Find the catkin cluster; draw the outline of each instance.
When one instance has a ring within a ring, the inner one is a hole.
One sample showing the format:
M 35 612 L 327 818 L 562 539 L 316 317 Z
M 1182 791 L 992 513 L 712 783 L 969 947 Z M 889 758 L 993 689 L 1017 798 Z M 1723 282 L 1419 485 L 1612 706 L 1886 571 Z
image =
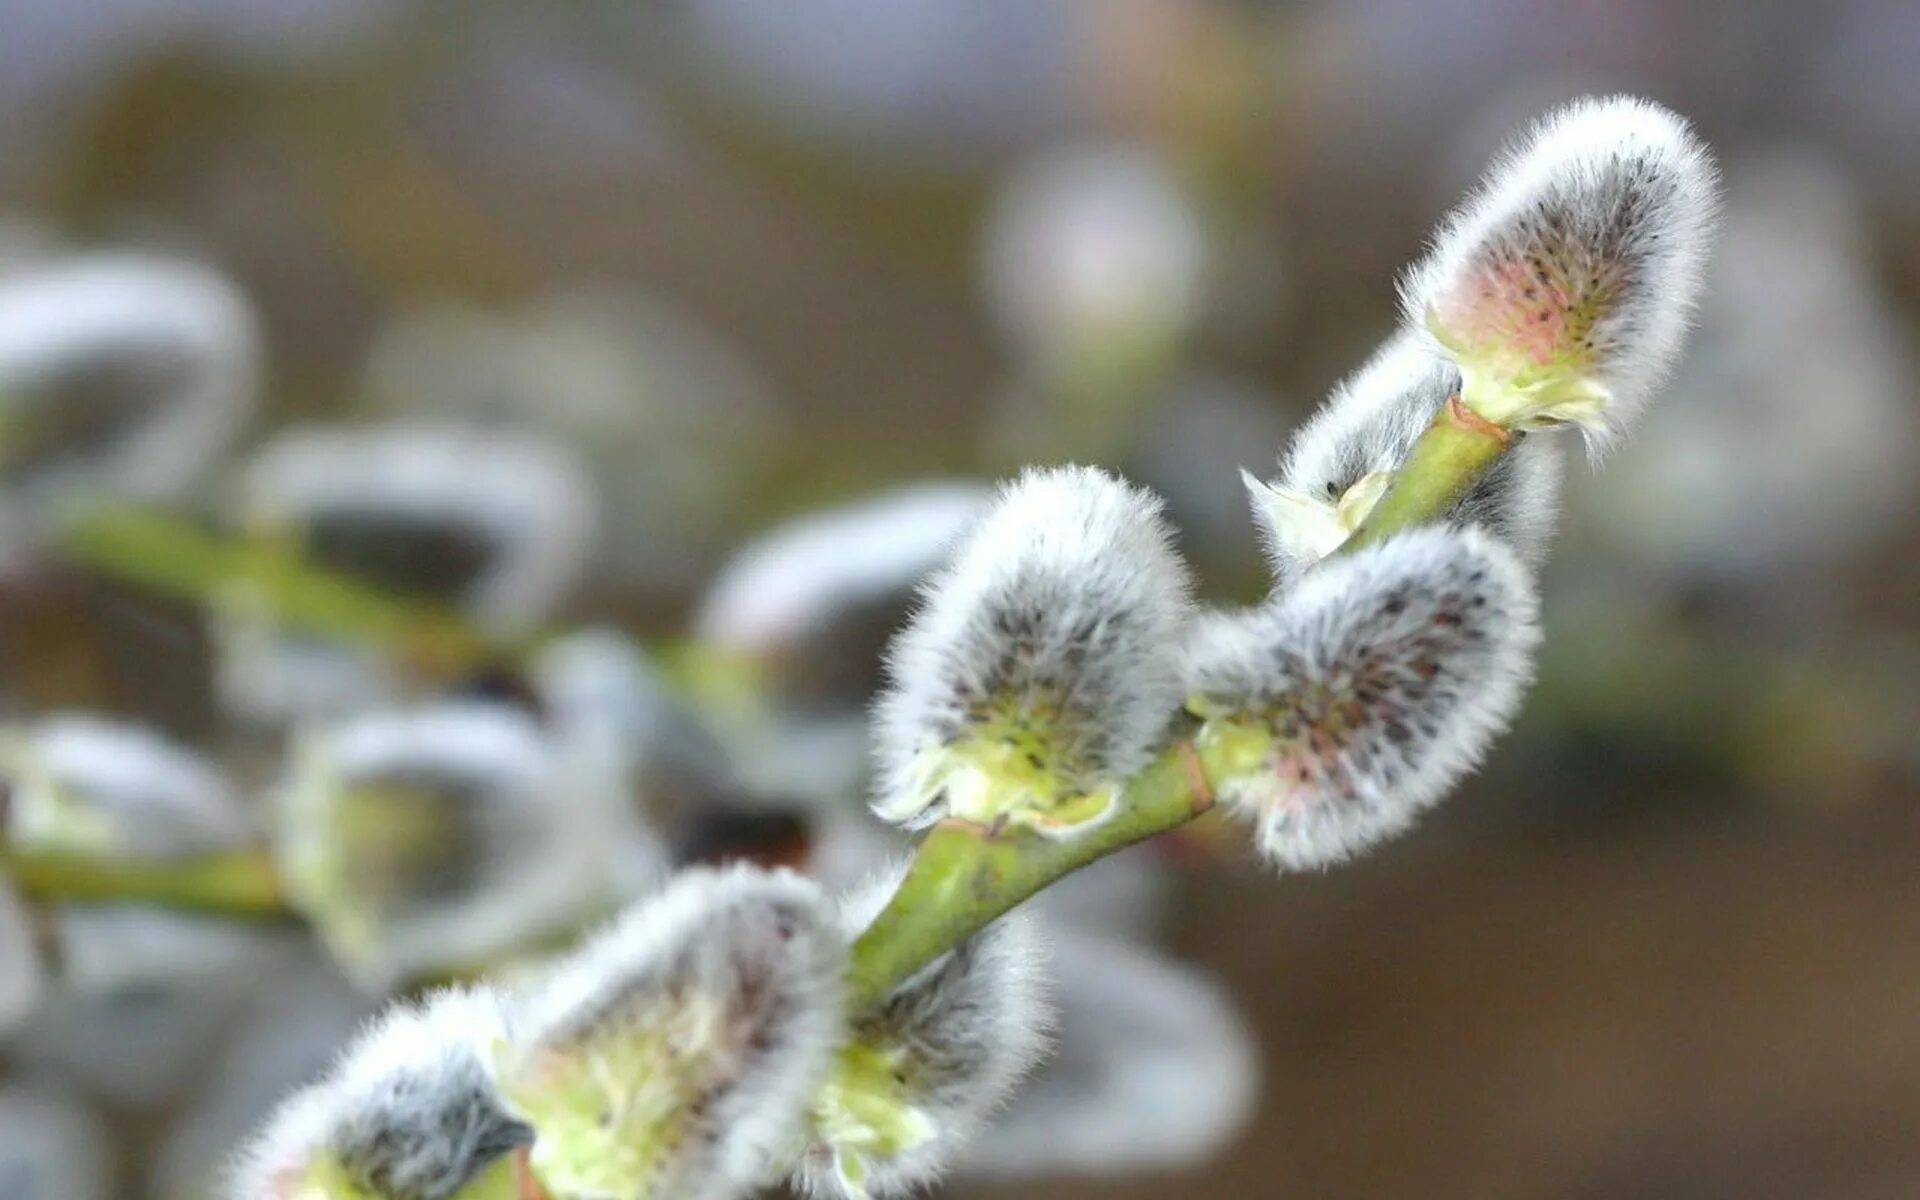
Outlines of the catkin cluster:
M 1297 434 L 1272 481 L 1246 480 L 1274 571 L 1271 594 L 1249 609 L 1203 610 L 1157 497 L 1105 471 L 1082 466 L 1028 471 L 989 497 L 968 489 L 914 496 L 920 517 L 958 538 L 893 644 L 872 719 L 875 812 L 910 829 L 941 823 L 1018 856 L 1104 835 L 1162 755 L 1185 760 L 1189 787 L 1247 820 L 1260 854 L 1285 871 L 1317 869 L 1361 855 L 1435 805 L 1481 758 L 1520 707 L 1539 636 L 1534 576 L 1553 526 L 1562 455 L 1544 431 L 1574 423 L 1598 446 L 1614 441 L 1672 364 L 1697 294 L 1717 197 L 1711 163 L 1680 119 L 1644 101 L 1582 101 L 1547 119 L 1505 154 L 1404 279 L 1402 326 Z M 446 992 L 388 1017 L 267 1125 L 235 1174 L 235 1200 L 483 1200 L 539 1194 L 562 1200 L 726 1200 L 782 1180 L 808 1197 L 896 1196 L 918 1189 L 949 1166 L 1045 1053 L 1053 1013 L 1037 931 L 1022 913 L 974 924 L 872 1005 L 848 1010 L 849 947 L 896 893 L 895 875 L 844 897 L 788 873 L 741 868 L 684 873 L 520 989 Z M 437 941 L 475 929 L 396 896 L 363 895 L 339 846 L 358 837 L 404 858 L 391 822 L 355 823 L 354 810 L 460 781 L 462 716 L 442 713 L 431 730 L 348 729 L 314 750 L 313 776 L 288 791 L 289 822 L 307 831 L 301 878 L 314 911 L 365 910 L 335 934 L 345 945 L 390 946 L 392 927 L 428 921 Z M 706 618 L 714 630 L 756 650 L 783 645 L 844 601 L 892 594 L 902 565 L 862 559 L 860 576 L 771 597 L 743 569 Z M 1349 543 L 1383 499 L 1418 469 L 1428 432 L 1458 408 L 1505 452 L 1421 526 Z M 531 723 L 515 733 L 522 751 L 461 804 L 405 801 L 509 864 L 518 814 L 541 803 L 551 774 Z M 808 529 L 815 540 L 878 527 L 884 513 Z

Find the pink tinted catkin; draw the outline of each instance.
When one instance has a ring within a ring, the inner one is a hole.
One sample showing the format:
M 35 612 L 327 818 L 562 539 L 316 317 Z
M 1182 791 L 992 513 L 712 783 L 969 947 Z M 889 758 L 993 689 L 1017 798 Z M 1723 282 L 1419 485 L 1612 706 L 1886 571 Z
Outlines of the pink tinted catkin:
M 1538 635 L 1532 584 L 1510 550 L 1478 531 L 1432 528 L 1406 533 L 1351 556 L 1326 561 L 1289 592 L 1249 611 L 1212 617 L 1198 629 L 1190 650 L 1191 708 L 1205 720 L 1196 742 L 1228 807 L 1255 821 L 1261 852 L 1287 870 L 1323 867 L 1351 858 L 1406 827 L 1472 767 L 1519 707 Z
M 1613 442 L 1663 380 L 1677 356 L 1698 298 L 1718 205 L 1716 173 L 1706 152 L 1680 117 L 1643 99 L 1580 100 L 1544 119 L 1494 164 L 1479 187 L 1440 228 L 1431 252 L 1409 271 L 1401 288 L 1407 325 L 1426 328 L 1460 365 L 1464 377 L 1463 401 L 1483 417 L 1513 428 L 1579 423 L 1595 451 Z

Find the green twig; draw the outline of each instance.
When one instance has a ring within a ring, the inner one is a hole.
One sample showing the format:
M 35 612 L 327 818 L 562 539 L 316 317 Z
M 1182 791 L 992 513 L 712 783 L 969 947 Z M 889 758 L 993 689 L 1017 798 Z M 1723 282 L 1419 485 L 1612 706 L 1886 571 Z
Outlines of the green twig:
M 102 859 L 77 853 L 0 848 L 0 874 L 28 897 L 56 901 L 143 903 L 226 915 L 259 918 L 291 917 L 271 855 L 265 849 L 253 848 L 167 860 Z
M 1399 532 L 1431 522 L 1447 514 L 1492 468 L 1513 443 L 1512 432 L 1473 413 L 1455 395 L 1439 411 L 1395 475 L 1391 485 L 1353 535 L 1340 548 L 1341 552 L 1362 548 Z
M 92 503 L 68 513 L 55 534 L 57 552 L 69 562 L 159 594 L 211 607 L 232 591 L 240 591 L 292 631 L 397 650 L 414 660 L 454 667 L 484 662 L 494 650 L 488 639 L 449 607 L 407 600 L 314 565 L 268 545 L 208 530 L 178 516 L 124 504 Z
M 1182 741 L 1133 779 L 1108 821 L 1075 837 L 1056 841 L 1025 830 L 995 830 L 959 820 L 942 821 L 923 839 L 897 893 L 854 944 L 848 1001 L 855 1010 L 880 1001 L 896 986 L 996 918 L 1060 878 L 1114 852 L 1183 825 L 1213 806 L 1204 766 L 1190 744 Z

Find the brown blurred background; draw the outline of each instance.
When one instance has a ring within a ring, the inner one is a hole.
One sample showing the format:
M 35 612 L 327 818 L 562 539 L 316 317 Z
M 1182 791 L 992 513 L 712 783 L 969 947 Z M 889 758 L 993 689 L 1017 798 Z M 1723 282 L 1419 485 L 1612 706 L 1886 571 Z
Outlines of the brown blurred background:
M 1696 120 L 1727 175 L 1729 221 L 1695 347 L 1658 412 L 1598 476 L 1573 464 L 1562 536 L 1544 586 L 1549 645 L 1529 711 L 1483 774 L 1411 838 L 1342 872 L 1273 882 L 1248 863 L 1183 872 L 1171 925 L 1176 952 L 1219 976 L 1256 1029 L 1265 1076 L 1258 1114 L 1214 1163 L 1131 1180 L 965 1187 L 966 1196 L 1896 1199 L 1920 1194 L 1920 500 L 1914 346 L 1920 258 L 1920 6 L 1900 0 L 1768 6 L 1684 0 L 1254 3 L 1196 0 L 730 0 L 545 5 L 361 0 L 11 0 L 0 17 L 0 215 L 67 248 L 136 244 L 185 252 L 227 270 L 260 308 L 268 360 L 258 423 L 408 411 L 437 319 L 539 331 L 556 373 L 597 370 L 608 340 L 577 297 L 612 291 L 634 308 L 648 421 L 604 522 L 605 561 L 569 611 L 669 637 L 730 546 L 777 518 L 923 476 L 992 476 L 1025 461 L 1101 460 L 1165 491 L 1214 596 L 1248 598 L 1262 583 L 1236 466 L 1264 470 L 1297 420 L 1391 328 L 1394 274 L 1506 135 L 1555 102 L 1587 91 L 1644 93 Z M 5 675 L 16 710 L 86 700 L 204 741 L 214 722 L 188 631 L 69 634 L 32 600 L 10 600 Z M 137 666 L 99 666 L 111 637 L 132 638 Z M 1078 340 L 1119 326 L 1119 350 Z

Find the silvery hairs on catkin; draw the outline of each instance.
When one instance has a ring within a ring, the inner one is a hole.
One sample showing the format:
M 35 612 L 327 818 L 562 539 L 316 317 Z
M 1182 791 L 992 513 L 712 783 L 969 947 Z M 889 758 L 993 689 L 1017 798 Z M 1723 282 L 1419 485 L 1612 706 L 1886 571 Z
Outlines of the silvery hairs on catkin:
M 483 1056 L 503 1029 L 499 1000 L 486 990 L 458 990 L 434 994 L 418 1005 L 401 1005 L 380 1018 L 348 1049 L 325 1079 L 284 1102 L 234 1165 L 228 1194 L 235 1200 L 281 1200 L 286 1186 L 323 1161 L 367 1193 L 388 1200 L 446 1200 L 499 1157 L 533 1141 L 533 1130 L 509 1113 L 495 1090 Z
M 965 738 L 996 705 L 1022 713 L 1058 707 L 1045 768 L 1079 791 L 1122 780 L 1142 767 L 1155 752 L 1182 697 L 1178 644 L 1190 611 L 1190 581 L 1156 497 L 1095 468 L 1031 469 L 1006 486 L 947 566 L 926 587 L 922 605 L 890 648 L 887 686 L 876 705 L 877 810 L 885 818 L 919 827 L 944 816 L 940 789 L 924 777 L 924 759 Z
M 1501 154 L 1478 187 L 1440 227 L 1430 253 L 1408 271 L 1401 288 L 1404 319 L 1412 329 L 1426 329 L 1465 364 L 1483 359 L 1499 370 L 1528 376 L 1565 366 L 1598 387 L 1605 404 L 1584 418 L 1590 451 L 1599 452 L 1615 439 L 1666 377 L 1678 354 L 1702 288 L 1702 277 L 1718 212 L 1718 182 L 1711 160 L 1684 120 L 1658 105 L 1628 97 L 1578 100 L 1543 119 Z
M 1324 563 L 1293 588 L 1255 609 L 1212 617 L 1198 627 L 1190 651 L 1191 706 L 1207 721 L 1199 736 L 1203 751 L 1214 742 L 1234 763 L 1216 782 L 1222 801 L 1257 823 L 1261 851 L 1282 868 L 1307 869 L 1342 862 L 1405 828 L 1472 768 L 1519 708 L 1538 635 L 1533 585 L 1512 552 L 1480 531 L 1424 528 Z
M 584 1074 L 621 1091 L 606 1098 L 606 1110 L 632 1114 L 643 1123 L 664 1112 L 682 1124 L 638 1159 L 645 1178 L 622 1177 L 616 1185 L 542 1173 L 548 1188 L 561 1194 L 613 1187 L 653 1200 L 725 1200 L 766 1181 L 775 1157 L 796 1139 L 809 1102 L 825 1077 L 843 1030 L 841 992 L 847 951 L 830 902 L 813 882 L 788 872 L 739 867 L 681 872 L 657 895 L 635 906 L 562 963 L 515 1014 L 514 1045 L 502 1070 L 502 1085 L 513 1105 L 529 1114 L 542 1131 L 532 1159 L 539 1170 L 548 1150 L 591 1173 L 604 1167 L 568 1144 L 570 1133 L 607 1138 L 600 1103 L 579 1110 L 576 1097 L 542 1093 L 545 1064 L 595 1058 L 613 1065 L 640 1046 L 649 1068 L 630 1078 L 617 1065 Z

